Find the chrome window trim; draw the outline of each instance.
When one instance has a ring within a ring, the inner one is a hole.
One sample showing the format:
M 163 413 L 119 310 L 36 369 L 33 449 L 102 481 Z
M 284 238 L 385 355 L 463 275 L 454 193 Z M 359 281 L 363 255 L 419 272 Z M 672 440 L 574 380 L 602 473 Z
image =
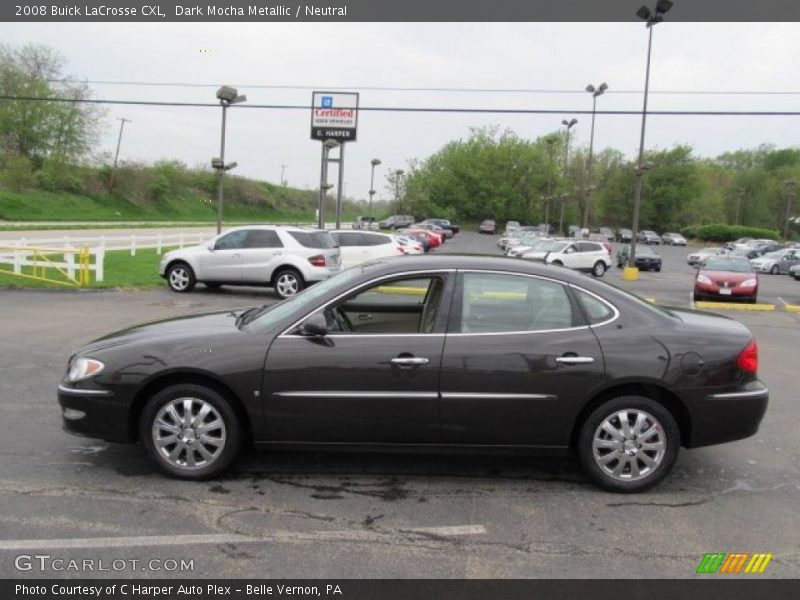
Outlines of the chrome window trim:
M 330 305 L 345 297 L 383 280 L 392 278 L 419 275 L 427 275 L 449 273 L 454 273 L 457 269 L 426 269 L 426 270 L 395 273 L 381 276 L 371 280 L 338 295 L 324 304 L 307 313 L 293 323 L 280 334 L 276 338 L 291 338 L 306 339 L 306 336 L 288 333 L 311 315 L 325 309 Z M 359 338 L 369 336 L 373 337 L 402 336 L 443 336 L 446 334 L 432 334 L 410 333 L 398 334 L 345 334 L 344 335 L 338 334 L 326 335 L 326 337 L 338 337 Z

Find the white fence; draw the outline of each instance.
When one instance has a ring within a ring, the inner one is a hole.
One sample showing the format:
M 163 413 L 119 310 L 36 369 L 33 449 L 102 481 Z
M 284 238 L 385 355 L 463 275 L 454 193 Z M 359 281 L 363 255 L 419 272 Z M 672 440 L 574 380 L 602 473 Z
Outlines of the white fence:
M 0 240 L 0 246 L 30 246 L 38 248 L 69 248 L 83 246 L 88 246 L 93 249 L 114 250 L 130 250 L 131 256 L 135 256 L 137 249 L 155 248 L 158 254 L 162 253 L 164 247 L 178 247 L 182 248 L 187 245 L 197 245 L 214 235 L 201 232 L 181 232 L 175 233 L 133 234 L 121 236 L 106 235 L 96 236 L 87 236 L 83 235 L 75 236 L 66 235 L 55 238 L 43 238 L 35 237 L 30 239 Z
M 104 265 L 105 249 L 101 248 L 90 249 L 85 245 L 78 248 L 74 247 L 34 247 L 26 246 L 16 243 L 6 245 L 0 242 L 0 264 L 10 265 L 13 270 L 5 272 L 22 277 L 54 282 L 64 285 L 74 285 L 83 286 L 89 283 L 89 271 L 95 271 L 95 280 L 100 282 L 104 281 Z M 29 267 L 28 272 L 23 272 L 23 267 Z M 63 261 L 58 260 L 57 255 L 63 256 Z M 52 274 L 53 270 L 62 276 Z

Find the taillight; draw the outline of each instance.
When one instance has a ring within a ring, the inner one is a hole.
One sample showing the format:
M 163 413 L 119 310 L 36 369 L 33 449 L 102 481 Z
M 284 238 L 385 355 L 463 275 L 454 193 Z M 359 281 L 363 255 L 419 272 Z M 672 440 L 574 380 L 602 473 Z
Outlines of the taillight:
M 322 267 L 326 266 L 326 260 L 325 256 L 320 254 L 321 255 L 314 255 L 308 259 L 311 264 L 316 267 Z
M 405 255 L 406 252 L 405 251 L 404 247 L 401 245 L 397 245 L 396 248 L 396 253 L 399 255 Z
M 758 362 L 758 346 L 753 338 L 748 344 L 738 355 L 737 362 L 738 367 L 745 372 L 754 374 L 757 372 Z

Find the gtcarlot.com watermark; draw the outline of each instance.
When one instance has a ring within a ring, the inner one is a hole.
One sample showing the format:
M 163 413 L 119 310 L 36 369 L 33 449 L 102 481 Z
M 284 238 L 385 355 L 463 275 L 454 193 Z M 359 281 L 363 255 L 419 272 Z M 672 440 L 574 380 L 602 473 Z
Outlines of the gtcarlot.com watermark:
M 194 560 L 167 558 L 140 559 L 132 558 L 68 558 L 44 554 L 19 554 L 14 559 L 14 565 L 17 570 L 24 572 L 37 570 L 41 572 L 127 572 L 134 571 L 165 572 L 194 572 Z

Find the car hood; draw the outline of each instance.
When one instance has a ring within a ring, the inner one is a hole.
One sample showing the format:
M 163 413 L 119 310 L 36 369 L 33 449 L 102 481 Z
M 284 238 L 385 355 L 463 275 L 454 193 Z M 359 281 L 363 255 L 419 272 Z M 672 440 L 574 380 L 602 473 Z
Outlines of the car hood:
M 78 353 L 85 354 L 108 350 L 118 346 L 133 344 L 142 341 L 155 345 L 165 343 L 176 344 L 185 343 L 193 339 L 207 339 L 209 336 L 240 331 L 236 325 L 237 317 L 248 308 L 244 308 L 175 318 L 143 324 L 117 331 L 97 339 L 82 347 Z

